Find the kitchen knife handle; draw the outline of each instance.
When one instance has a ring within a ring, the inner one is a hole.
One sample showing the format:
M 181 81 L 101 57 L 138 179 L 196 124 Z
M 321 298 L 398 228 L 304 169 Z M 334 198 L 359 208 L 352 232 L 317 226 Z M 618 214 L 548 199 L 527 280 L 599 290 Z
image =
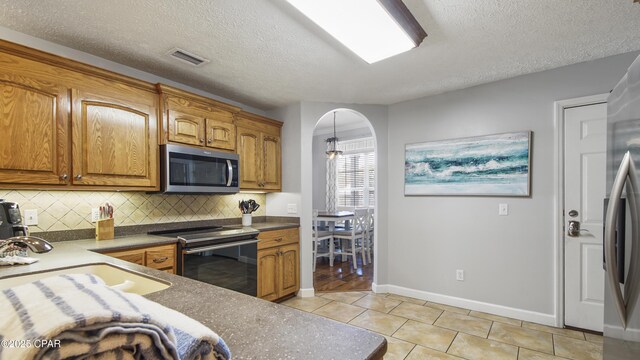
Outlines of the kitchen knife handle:
M 611 189 L 610 202 L 607 209 L 605 221 L 605 247 L 604 245 L 606 271 L 618 314 L 621 320 L 623 328 L 626 328 L 627 323 L 626 308 L 619 282 L 620 280 L 618 275 L 615 236 L 616 226 L 618 214 L 618 207 L 627 178 L 634 178 L 635 174 L 629 176 L 630 163 L 631 161 L 630 154 L 628 151 L 623 157 Z

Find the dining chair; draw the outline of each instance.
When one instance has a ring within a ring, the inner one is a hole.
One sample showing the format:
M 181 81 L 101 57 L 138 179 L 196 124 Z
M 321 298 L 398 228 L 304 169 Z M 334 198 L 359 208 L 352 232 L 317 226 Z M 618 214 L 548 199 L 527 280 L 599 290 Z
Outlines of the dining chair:
M 374 209 L 370 207 L 367 211 L 367 232 L 365 248 L 366 253 L 367 257 L 368 263 L 372 263 L 372 253 L 374 246 Z
M 368 234 L 367 229 L 367 209 L 355 209 L 353 223 L 350 229 L 340 230 L 335 230 L 333 233 L 334 240 L 341 240 L 340 255 L 345 256 L 350 256 L 352 259 L 354 269 L 357 269 L 357 253 L 361 253 L 362 257 L 363 266 L 367 264 L 364 248 L 365 238 Z M 349 244 L 345 246 L 345 242 L 349 242 Z
M 323 229 L 323 225 L 322 227 L 316 215 L 313 219 L 313 242 L 312 246 L 313 262 L 313 271 L 315 272 L 318 257 L 328 257 L 330 262 L 330 266 L 333 266 L 334 252 L 334 247 L 333 236 L 332 232 Z M 327 241 L 327 252 L 319 253 L 318 251 L 319 247 L 319 243 L 323 241 Z

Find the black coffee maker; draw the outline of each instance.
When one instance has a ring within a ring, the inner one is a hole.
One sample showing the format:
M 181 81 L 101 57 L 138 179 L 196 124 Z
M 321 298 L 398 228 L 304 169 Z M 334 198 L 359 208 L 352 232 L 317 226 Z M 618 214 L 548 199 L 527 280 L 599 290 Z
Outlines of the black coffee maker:
M 28 228 L 24 225 L 18 204 L 13 202 L 7 202 L 0 198 L 0 239 L 7 239 L 16 236 L 26 236 L 28 232 Z

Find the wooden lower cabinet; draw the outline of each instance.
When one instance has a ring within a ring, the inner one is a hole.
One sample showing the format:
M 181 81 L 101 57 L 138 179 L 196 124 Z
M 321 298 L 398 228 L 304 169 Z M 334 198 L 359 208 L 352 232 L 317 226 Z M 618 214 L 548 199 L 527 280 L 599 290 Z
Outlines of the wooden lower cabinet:
M 258 253 L 258 297 L 270 301 L 275 300 L 279 298 L 279 285 L 278 287 L 279 279 L 278 275 L 279 261 L 279 248 L 269 248 L 271 249 L 260 250 Z
M 167 272 L 175 274 L 176 272 L 176 253 L 177 249 L 175 244 L 156 246 L 121 251 L 107 252 L 103 254 L 110 256 L 129 262 Z
M 265 300 L 273 301 L 296 293 L 300 289 L 299 250 L 299 228 L 269 231 L 262 232 L 258 237 L 260 241 L 258 245 L 258 297 Z

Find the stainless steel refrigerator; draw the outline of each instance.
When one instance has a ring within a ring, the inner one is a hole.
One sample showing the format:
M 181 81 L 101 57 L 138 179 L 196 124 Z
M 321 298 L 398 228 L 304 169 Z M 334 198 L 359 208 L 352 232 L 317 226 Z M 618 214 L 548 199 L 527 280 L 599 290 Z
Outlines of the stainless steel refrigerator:
M 607 152 L 607 188 L 608 204 L 606 208 L 604 242 L 605 294 L 603 359 L 608 360 L 640 360 L 640 251 L 640 220 L 639 216 L 640 196 L 640 132 L 640 56 L 612 91 L 608 99 Z

